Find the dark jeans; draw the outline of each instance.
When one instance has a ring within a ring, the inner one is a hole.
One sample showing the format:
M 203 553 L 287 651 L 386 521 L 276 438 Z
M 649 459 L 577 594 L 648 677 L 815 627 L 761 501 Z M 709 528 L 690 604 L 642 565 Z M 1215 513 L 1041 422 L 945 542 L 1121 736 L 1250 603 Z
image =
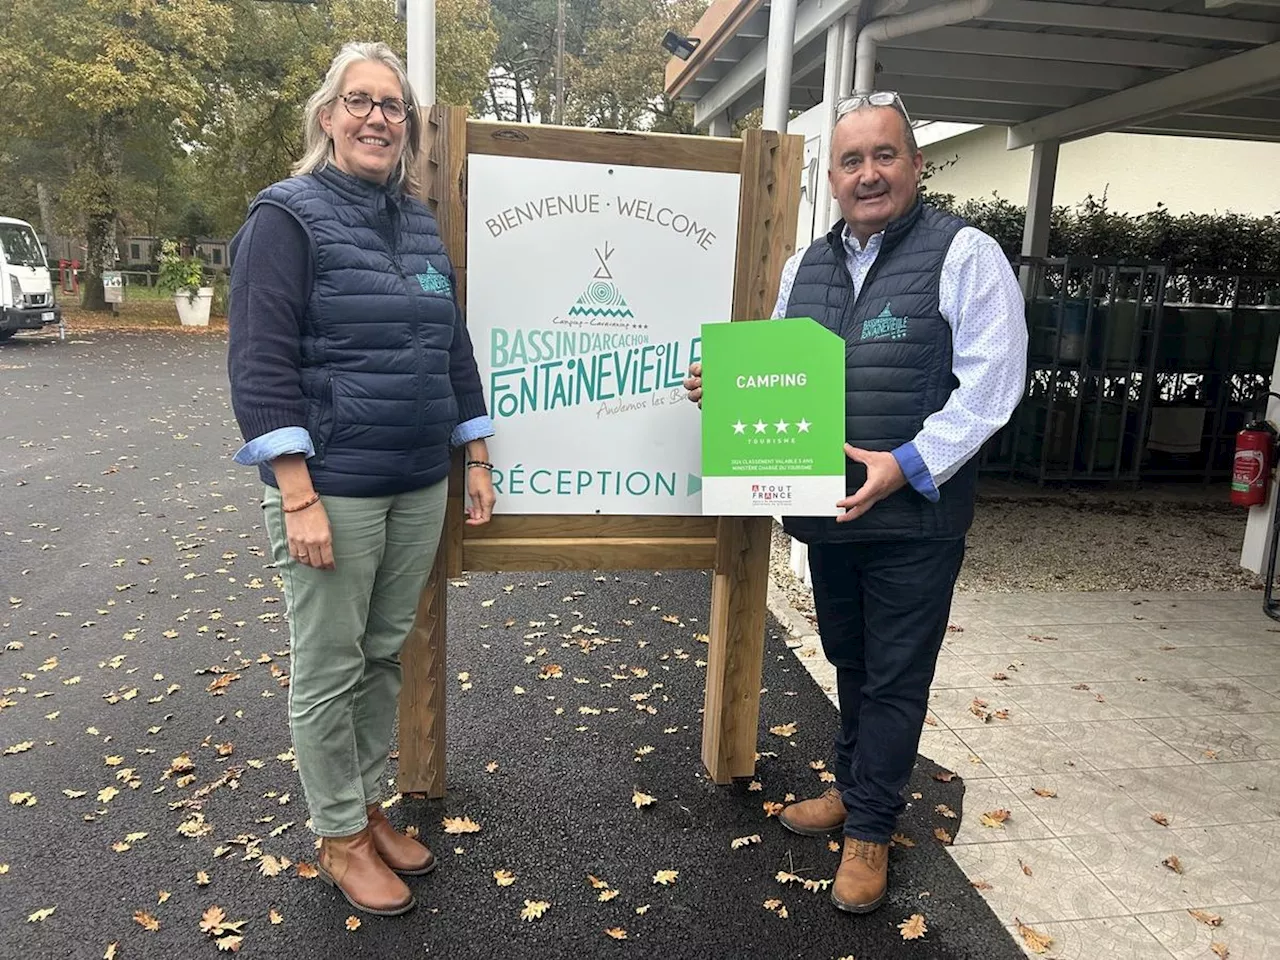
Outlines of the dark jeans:
M 937 657 L 947 628 L 953 590 L 964 556 L 965 540 L 950 540 L 815 544 L 808 549 L 818 624 L 826 658 L 836 666 L 841 723 L 835 746 L 835 776 L 848 812 L 844 835 L 880 843 L 888 842 L 905 804 L 901 795 L 913 768 Z

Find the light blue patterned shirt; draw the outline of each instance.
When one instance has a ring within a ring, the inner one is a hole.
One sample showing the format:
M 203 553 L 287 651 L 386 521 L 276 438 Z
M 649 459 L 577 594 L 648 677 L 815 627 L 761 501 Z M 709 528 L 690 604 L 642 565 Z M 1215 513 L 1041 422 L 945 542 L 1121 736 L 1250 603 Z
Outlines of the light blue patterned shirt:
M 234 457 L 235 462 L 244 465 L 257 465 L 287 454 L 303 453 L 308 458 L 314 456 L 315 451 L 312 439 L 305 428 L 297 426 L 276 429 L 254 439 L 243 445 Z M 457 447 L 474 440 L 492 437 L 495 432 L 491 416 L 482 416 L 467 421 L 454 428 L 450 440 L 452 446 Z
M 927 417 L 918 435 L 892 452 L 912 487 L 931 501 L 938 500 L 938 487 L 953 476 L 1009 418 L 1025 392 L 1027 341 L 1024 298 L 1006 255 L 992 237 L 973 227 L 963 227 L 956 235 L 943 262 L 939 293 L 941 314 L 952 330 L 952 369 L 959 383 L 941 410 Z M 874 234 L 863 248 L 846 226 L 843 234 L 847 264 L 856 296 L 879 253 L 883 234 Z M 804 250 L 793 255 L 784 266 L 773 318 L 783 318 Z

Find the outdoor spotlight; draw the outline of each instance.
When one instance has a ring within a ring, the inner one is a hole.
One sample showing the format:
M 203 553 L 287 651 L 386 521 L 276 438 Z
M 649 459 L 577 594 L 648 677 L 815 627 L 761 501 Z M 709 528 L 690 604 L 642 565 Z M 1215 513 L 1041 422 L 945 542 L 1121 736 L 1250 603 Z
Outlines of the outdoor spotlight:
M 683 60 L 688 59 L 701 42 L 699 38 L 686 38 L 669 29 L 662 40 L 662 47 L 673 55 Z

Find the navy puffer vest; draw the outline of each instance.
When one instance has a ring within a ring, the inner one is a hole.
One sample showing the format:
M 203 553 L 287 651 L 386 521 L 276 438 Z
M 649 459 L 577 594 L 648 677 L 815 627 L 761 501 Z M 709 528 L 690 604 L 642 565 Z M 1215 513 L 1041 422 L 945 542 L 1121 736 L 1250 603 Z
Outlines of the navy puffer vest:
M 454 275 L 434 218 L 423 203 L 394 189 L 378 186 L 328 166 L 275 184 L 261 192 L 252 205 L 275 204 L 292 214 L 303 226 L 313 247 L 313 281 L 301 339 L 301 382 L 308 406 L 307 427 L 317 451 L 308 464 L 314 487 L 319 493 L 342 496 L 385 496 L 430 486 L 447 476 L 449 465 L 449 439 L 459 417 L 449 372 L 451 347 L 456 327 Z M 274 484 L 269 467 L 262 466 L 263 480 Z
M 951 215 L 919 203 L 904 217 L 887 225 L 879 252 L 856 297 L 846 262 L 842 222 L 810 246 L 802 259 L 788 303 L 787 317 L 812 317 L 846 341 L 846 438 L 853 446 L 874 451 L 890 451 L 914 438 L 928 416 L 941 409 L 958 383 L 952 371 L 952 330 L 940 313 L 939 294 L 942 265 L 953 238 L 966 223 Z M 784 526 L 790 534 L 805 543 L 913 539 L 943 539 L 964 537 L 973 519 L 977 460 L 972 460 L 939 488 L 940 500 L 934 504 L 909 486 L 876 504 L 859 519 L 842 524 L 828 518 L 787 518 Z M 865 481 L 866 467 L 847 460 L 846 487 L 853 494 Z

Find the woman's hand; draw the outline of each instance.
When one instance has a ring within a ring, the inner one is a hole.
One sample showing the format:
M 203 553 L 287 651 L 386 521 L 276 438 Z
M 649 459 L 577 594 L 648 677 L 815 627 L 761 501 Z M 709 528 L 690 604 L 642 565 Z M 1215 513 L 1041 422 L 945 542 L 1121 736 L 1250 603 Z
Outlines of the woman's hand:
M 484 467 L 467 467 L 466 483 L 469 500 L 465 524 L 477 526 L 488 522 L 491 518 L 496 499 L 490 470 Z
M 323 503 L 318 500 L 301 510 L 283 513 L 289 553 L 299 563 L 321 570 L 335 570 L 331 527 Z M 291 506 L 286 498 L 284 506 Z
M 291 557 L 300 563 L 318 569 L 335 570 L 331 527 L 325 509 L 313 487 L 304 456 L 300 454 L 286 454 L 271 460 L 271 466 L 280 492 L 288 550 Z M 300 506 L 314 500 L 309 506 Z

